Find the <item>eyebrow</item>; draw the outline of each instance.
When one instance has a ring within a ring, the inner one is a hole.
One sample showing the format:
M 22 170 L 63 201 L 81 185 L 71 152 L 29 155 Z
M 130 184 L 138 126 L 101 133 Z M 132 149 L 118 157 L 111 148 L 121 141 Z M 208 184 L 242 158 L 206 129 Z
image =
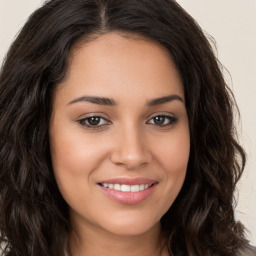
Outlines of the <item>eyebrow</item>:
M 101 105 L 113 106 L 117 105 L 117 104 L 114 99 L 110 98 L 94 96 L 82 96 L 77 98 L 76 98 L 68 103 L 68 105 L 73 104 L 79 102 L 89 102 L 94 104 Z M 184 102 L 184 101 L 181 96 L 175 95 L 168 95 L 170 96 L 166 96 L 158 98 L 153 99 L 147 102 L 147 106 L 154 106 L 170 102 L 176 100 L 181 101 L 179 102 Z
M 149 106 L 153 106 L 162 104 L 176 100 L 177 100 L 183 103 L 185 101 L 182 99 L 183 98 L 177 95 L 168 95 L 170 96 L 166 96 L 150 100 L 147 104 Z
M 68 103 L 68 105 L 73 104 L 79 102 L 88 102 L 100 105 L 105 105 L 112 106 L 117 105 L 115 101 L 113 99 L 104 97 L 92 96 L 84 96 L 76 98 L 75 99 Z

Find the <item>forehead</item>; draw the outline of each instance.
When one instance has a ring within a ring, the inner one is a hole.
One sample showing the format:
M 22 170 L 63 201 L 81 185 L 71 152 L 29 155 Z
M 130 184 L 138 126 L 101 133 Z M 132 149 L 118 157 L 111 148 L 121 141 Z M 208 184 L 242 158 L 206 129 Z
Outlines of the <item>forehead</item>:
M 166 48 L 155 42 L 139 37 L 124 36 L 116 33 L 109 33 L 100 36 L 89 42 L 85 43 L 80 43 L 73 48 L 70 55 L 68 70 L 65 78 L 60 87 L 66 87 L 70 96 L 76 97 L 83 93 L 92 94 L 104 94 L 104 96 L 118 97 L 125 94 L 128 97 L 130 93 L 134 94 L 135 89 L 137 95 L 143 95 L 148 98 L 159 97 L 173 92 L 183 94 L 183 88 L 180 76 Z

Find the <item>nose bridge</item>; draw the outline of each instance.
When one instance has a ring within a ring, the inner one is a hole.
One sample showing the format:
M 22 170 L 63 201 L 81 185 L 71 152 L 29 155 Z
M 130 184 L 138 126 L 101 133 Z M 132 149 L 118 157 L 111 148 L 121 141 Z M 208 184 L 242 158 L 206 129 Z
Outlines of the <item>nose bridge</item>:
M 138 125 L 131 122 L 127 122 L 126 125 L 121 125 L 116 133 L 115 139 L 116 141 L 112 154 L 112 160 L 115 164 L 124 165 L 128 169 L 134 169 L 146 164 L 150 161 L 151 158 L 149 149 L 147 147 L 146 141 L 143 132 Z

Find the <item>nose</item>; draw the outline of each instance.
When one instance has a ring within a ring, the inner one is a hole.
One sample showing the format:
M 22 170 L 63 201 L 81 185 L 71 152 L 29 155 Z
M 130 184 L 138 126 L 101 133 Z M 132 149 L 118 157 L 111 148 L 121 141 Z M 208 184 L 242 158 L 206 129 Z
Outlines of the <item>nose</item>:
M 118 133 L 114 138 L 113 145 L 113 149 L 111 155 L 111 160 L 114 164 L 122 166 L 129 170 L 138 169 L 150 163 L 152 159 L 151 153 L 142 132 L 134 127 L 129 127 L 131 128 L 121 129 Z

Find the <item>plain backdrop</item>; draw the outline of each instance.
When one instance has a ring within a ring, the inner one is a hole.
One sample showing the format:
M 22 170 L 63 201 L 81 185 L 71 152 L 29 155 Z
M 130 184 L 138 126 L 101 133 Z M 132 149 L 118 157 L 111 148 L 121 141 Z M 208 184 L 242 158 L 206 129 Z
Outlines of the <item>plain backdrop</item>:
M 241 114 L 241 120 L 237 123 L 240 134 L 240 140 L 246 150 L 248 159 L 244 175 L 238 185 L 236 196 L 238 203 L 236 210 L 236 217 L 244 223 L 248 230 L 247 236 L 253 245 L 256 245 L 256 144 L 256 0 L 178 0 L 182 7 L 187 10 L 201 26 L 207 35 L 211 36 L 215 39 L 217 48 L 216 53 L 219 59 L 229 72 L 225 72 L 225 78 L 232 89 L 235 95 Z M 41 0 L 0 0 L 0 65 L 12 41 L 30 14 L 44 2 Z

